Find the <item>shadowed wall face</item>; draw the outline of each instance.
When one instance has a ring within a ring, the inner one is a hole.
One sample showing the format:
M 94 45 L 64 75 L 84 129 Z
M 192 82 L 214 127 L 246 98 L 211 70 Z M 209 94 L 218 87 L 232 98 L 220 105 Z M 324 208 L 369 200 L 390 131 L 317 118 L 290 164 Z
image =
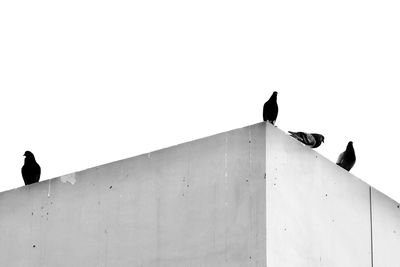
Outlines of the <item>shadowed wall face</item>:
M 0 193 L 0 266 L 239 266 L 265 266 L 265 123 L 236 130 L 90 169 L 6 192 Z

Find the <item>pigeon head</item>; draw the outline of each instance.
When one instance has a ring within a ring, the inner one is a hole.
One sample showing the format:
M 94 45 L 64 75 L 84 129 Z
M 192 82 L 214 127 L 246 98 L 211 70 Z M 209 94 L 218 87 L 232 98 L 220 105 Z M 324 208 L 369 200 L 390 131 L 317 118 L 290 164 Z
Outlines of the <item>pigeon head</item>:
M 277 97 L 277 93 L 278 94 L 275 90 L 271 96 L 270 95 L 269 101 L 276 101 Z
M 320 134 L 313 134 L 315 138 L 316 137 L 320 142 L 324 143 L 324 136 Z
M 347 146 L 346 150 L 350 150 L 350 149 L 354 150 L 353 146 L 353 142 L 351 141 L 349 141 Z
M 34 156 L 33 153 L 29 151 L 25 151 L 24 155 L 22 156 L 25 156 L 27 158 L 33 158 L 34 160 Z

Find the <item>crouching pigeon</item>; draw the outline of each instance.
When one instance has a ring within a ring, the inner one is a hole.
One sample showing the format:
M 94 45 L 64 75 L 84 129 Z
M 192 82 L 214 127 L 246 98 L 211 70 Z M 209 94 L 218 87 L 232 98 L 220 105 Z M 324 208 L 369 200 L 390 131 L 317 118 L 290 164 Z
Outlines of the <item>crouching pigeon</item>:
M 324 136 L 320 134 L 316 133 L 295 132 L 293 132 L 289 131 L 290 135 L 302 143 L 312 148 L 316 148 L 320 146 L 323 141 L 324 143 Z

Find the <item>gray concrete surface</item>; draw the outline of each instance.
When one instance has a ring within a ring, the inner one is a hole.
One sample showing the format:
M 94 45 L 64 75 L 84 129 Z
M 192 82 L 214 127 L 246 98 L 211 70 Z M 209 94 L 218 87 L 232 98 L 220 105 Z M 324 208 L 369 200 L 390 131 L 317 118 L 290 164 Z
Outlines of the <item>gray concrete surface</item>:
M 142 155 L 115 162 L 31 185 L 0 193 L 0 266 L 179 266 L 265 266 L 265 124 L 258 124 Z

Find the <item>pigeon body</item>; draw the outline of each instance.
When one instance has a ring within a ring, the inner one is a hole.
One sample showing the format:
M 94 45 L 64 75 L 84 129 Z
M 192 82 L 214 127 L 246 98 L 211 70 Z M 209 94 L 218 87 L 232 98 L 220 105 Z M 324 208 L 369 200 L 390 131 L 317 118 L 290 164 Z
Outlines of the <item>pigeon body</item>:
M 289 131 L 289 132 L 291 136 L 307 146 L 308 146 L 312 148 L 316 148 L 320 146 L 323 141 L 324 143 L 324 136 L 320 134 L 314 133 L 297 132 L 293 132 Z
M 32 184 L 38 182 L 40 178 L 41 170 L 40 166 L 39 165 L 36 161 L 34 156 L 32 152 L 28 151 L 27 150 L 24 154 L 25 158 L 24 164 L 21 170 L 23 179 L 26 185 Z
M 263 109 L 263 120 L 266 121 L 267 121 L 274 125 L 277 118 L 278 112 L 277 96 L 277 92 L 275 90 L 267 102 L 265 102 Z
M 356 161 L 355 151 L 354 150 L 352 141 L 350 141 L 347 146 L 345 151 L 340 154 L 339 156 L 336 164 L 345 169 L 348 171 L 353 167 Z

